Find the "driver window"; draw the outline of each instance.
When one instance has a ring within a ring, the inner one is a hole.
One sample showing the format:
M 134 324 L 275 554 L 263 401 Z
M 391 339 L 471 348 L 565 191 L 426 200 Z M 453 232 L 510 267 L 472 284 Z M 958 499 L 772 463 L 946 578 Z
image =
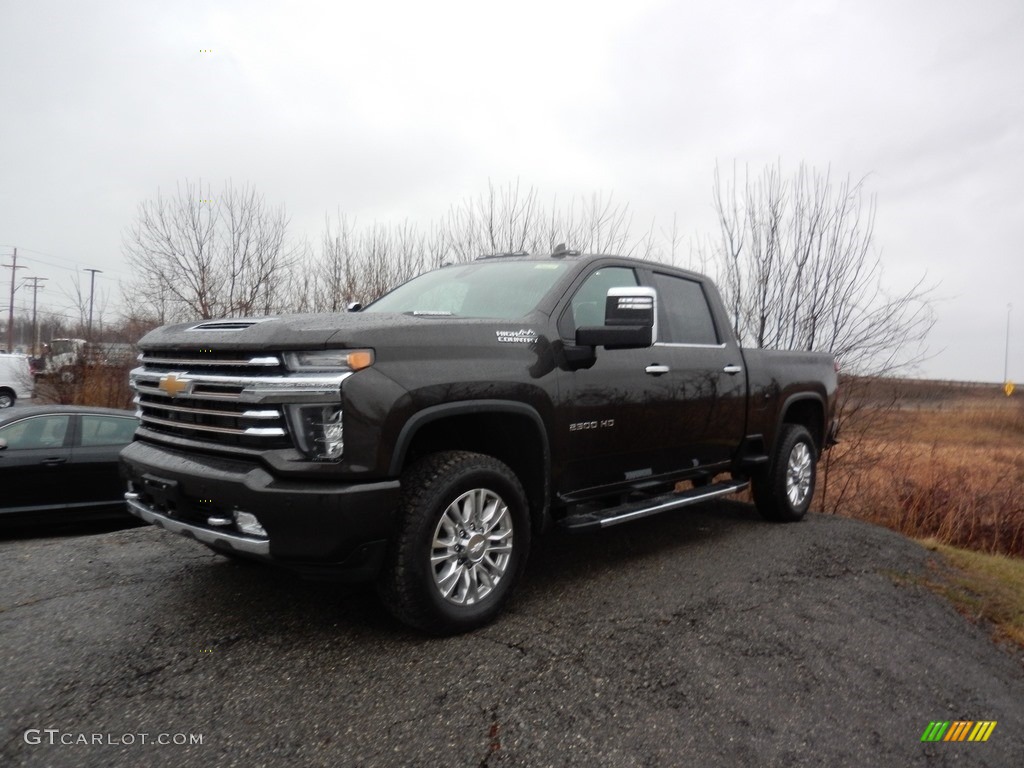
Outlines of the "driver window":
M 597 270 L 590 274 L 576 292 L 571 301 L 559 320 L 559 333 L 564 338 L 574 340 L 576 329 L 586 326 L 600 326 L 604 324 L 606 297 L 609 289 L 615 287 L 634 287 L 639 284 L 634 269 L 622 267 L 606 267 Z

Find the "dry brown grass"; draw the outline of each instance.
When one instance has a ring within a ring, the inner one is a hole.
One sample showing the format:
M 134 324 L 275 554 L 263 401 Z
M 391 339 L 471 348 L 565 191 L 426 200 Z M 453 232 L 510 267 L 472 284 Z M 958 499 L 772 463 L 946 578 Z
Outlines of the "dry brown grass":
M 98 406 L 125 409 L 131 409 L 133 394 L 129 385 L 128 373 L 130 365 L 103 367 L 78 366 L 66 375 L 56 374 L 37 378 L 35 398 L 41 403 L 51 403 Z
M 883 397 L 863 397 L 847 423 L 842 442 L 826 460 L 828 483 L 822 500 L 825 510 L 871 521 L 916 538 L 931 537 L 943 543 L 985 552 L 1024 556 L 1024 396 L 1006 397 L 998 387 L 951 385 L 944 390 L 929 381 L 924 396 L 891 396 L 888 387 Z

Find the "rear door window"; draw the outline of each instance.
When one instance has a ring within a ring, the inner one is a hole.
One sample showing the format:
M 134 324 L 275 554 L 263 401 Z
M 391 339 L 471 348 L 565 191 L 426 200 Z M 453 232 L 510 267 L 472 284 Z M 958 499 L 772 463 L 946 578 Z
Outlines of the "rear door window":
M 707 299 L 701 284 L 696 281 L 660 273 L 654 273 L 654 281 L 658 294 L 660 318 L 659 342 L 683 344 L 718 345 L 719 341 Z

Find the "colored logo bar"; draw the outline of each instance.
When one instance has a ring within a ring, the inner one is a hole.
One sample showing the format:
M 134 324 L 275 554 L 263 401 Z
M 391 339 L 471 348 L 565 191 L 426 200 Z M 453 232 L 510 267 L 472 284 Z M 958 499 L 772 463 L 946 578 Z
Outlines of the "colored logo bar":
M 954 742 L 970 741 L 975 742 L 988 741 L 998 721 L 931 721 L 921 737 L 921 742 L 937 742 L 941 741 Z

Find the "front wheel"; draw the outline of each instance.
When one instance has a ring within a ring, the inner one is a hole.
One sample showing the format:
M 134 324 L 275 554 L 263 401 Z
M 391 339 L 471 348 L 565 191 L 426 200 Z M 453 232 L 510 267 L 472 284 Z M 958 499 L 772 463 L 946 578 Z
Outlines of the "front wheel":
M 817 452 L 813 439 L 805 427 L 793 424 L 784 424 L 778 439 L 777 448 L 767 469 L 759 472 L 753 477 L 752 489 L 757 509 L 764 518 L 776 522 L 795 522 L 802 519 L 810 506 L 815 491 Z
M 524 491 L 516 476 L 506 465 L 490 456 L 462 451 L 445 451 L 425 457 L 403 475 L 397 537 L 390 550 L 378 591 L 388 610 L 401 621 L 431 634 L 446 635 L 468 631 L 488 623 L 500 612 L 524 568 L 530 544 L 530 518 Z
M 11 391 L 3 388 L 0 392 L 0 409 L 5 408 L 13 407 L 16 400 L 15 394 Z

